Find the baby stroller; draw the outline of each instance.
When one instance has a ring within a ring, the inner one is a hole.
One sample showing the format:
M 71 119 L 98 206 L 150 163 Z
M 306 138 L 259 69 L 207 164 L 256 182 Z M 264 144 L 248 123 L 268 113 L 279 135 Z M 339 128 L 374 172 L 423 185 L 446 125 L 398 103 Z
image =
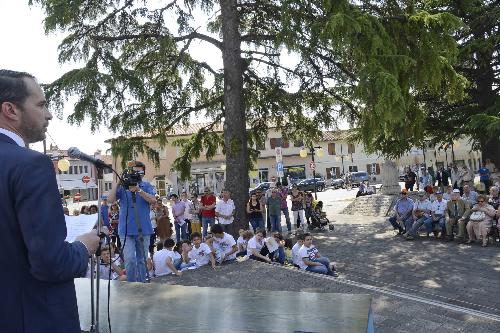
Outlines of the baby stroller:
M 318 202 L 311 213 L 311 222 L 308 226 L 309 230 L 313 230 L 317 228 L 321 230 L 325 230 L 325 228 L 327 225 L 332 232 L 334 229 L 334 225 L 330 223 L 329 219 L 326 217 L 326 213 L 322 210 L 323 206 L 323 202 L 322 201 L 318 201 Z

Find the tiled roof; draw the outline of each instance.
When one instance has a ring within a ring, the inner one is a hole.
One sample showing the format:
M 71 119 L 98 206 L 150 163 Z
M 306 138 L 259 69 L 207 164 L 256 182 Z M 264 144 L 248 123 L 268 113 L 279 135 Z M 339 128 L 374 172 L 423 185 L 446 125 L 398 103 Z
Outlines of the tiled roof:
M 169 132 L 168 136 L 178 136 L 191 135 L 196 133 L 205 127 L 211 124 L 211 123 L 206 122 L 208 123 L 194 123 L 190 124 L 187 126 L 174 126 L 174 128 Z M 214 126 L 213 131 L 216 132 L 222 132 L 223 130 L 223 123 L 219 123 Z

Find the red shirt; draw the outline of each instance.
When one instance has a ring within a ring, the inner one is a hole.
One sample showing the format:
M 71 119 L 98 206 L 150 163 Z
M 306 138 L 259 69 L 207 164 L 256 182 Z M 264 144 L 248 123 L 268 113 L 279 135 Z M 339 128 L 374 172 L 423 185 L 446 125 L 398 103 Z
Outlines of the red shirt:
M 216 202 L 216 197 L 213 195 L 203 195 L 201 198 L 201 202 L 203 206 L 210 206 L 215 204 Z M 211 217 L 215 218 L 215 206 L 214 208 L 210 210 L 206 210 L 202 209 L 201 211 L 202 217 Z

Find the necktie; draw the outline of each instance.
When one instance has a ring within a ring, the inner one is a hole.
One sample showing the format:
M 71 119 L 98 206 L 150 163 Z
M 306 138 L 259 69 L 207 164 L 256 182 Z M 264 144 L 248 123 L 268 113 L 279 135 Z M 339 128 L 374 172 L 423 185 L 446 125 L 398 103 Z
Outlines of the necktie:
M 454 203 L 455 213 L 455 218 L 459 217 L 458 216 L 458 207 L 456 202 Z

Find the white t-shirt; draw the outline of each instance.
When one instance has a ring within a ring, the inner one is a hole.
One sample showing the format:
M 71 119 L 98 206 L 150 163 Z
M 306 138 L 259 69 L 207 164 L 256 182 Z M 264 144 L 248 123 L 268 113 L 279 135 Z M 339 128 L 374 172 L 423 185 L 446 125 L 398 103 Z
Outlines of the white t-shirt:
M 447 206 L 447 201 L 443 199 L 440 203 L 438 200 L 433 201 L 431 205 L 431 211 L 436 215 L 445 215 L 445 211 Z
M 256 236 L 254 236 L 248 241 L 247 250 L 247 256 L 249 256 L 253 255 L 253 250 L 257 250 L 260 254 L 260 252 L 264 244 L 264 240 L 262 239 L 259 243 L 259 240 L 258 242 Z
M 152 210 L 150 212 L 150 219 L 153 229 L 156 228 L 157 228 L 156 219 L 156 212 Z
M 234 203 L 232 199 L 228 199 L 227 203 L 223 200 L 219 200 L 216 204 L 215 208 L 215 212 L 219 213 L 221 215 L 228 216 L 232 216 L 228 219 L 226 219 L 219 216 L 219 223 L 225 225 L 229 224 L 233 222 L 234 218 L 232 215 L 235 209 L 235 207 Z
M 166 249 L 161 249 L 163 250 L 158 251 L 153 255 L 153 259 L 155 270 L 156 277 L 157 276 L 161 276 L 169 274 L 173 273 L 172 272 L 168 266 L 167 267 L 166 262 L 167 258 L 171 258 L 172 264 L 173 264 L 176 259 L 180 259 L 182 257 L 181 256 L 178 252 Z
M 423 200 L 425 201 L 416 200 L 414 203 L 414 206 L 413 211 L 419 210 L 424 211 L 429 211 L 430 213 L 432 204 L 428 199 Z M 427 216 L 430 214 L 427 212 L 424 214 Z
M 232 249 L 232 247 L 237 244 L 236 243 L 234 239 L 230 234 L 224 233 L 224 237 L 220 239 L 216 237 L 213 237 L 213 246 L 214 250 L 225 254 L 229 253 Z M 232 255 L 226 258 L 227 259 L 235 259 L 236 257 L 236 253 L 233 253 Z
M 239 238 L 237 240 L 238 251 L 245 251 L 247 248 L 248 240 L 244 240 L 242 236 L 239 236 Z
M 300 266 L 300 262 L 302 262 L 302 259 L 299 254 L 299 251 L 302 245 L 303 244 L 296 243 L 292 248 L 292 258 L 293 264 L 298 265 Z
M 202 266 L 207 265 L 210 261 L 210 253 L 212 252 L 210 248 L 207 244 L 203 243 L 201 243 L 199 249 L 194 246 L 193 246 L 191 251 L 188 254 L 189 259 L 192 261 L 196 262 L 197 266 Z
M 299 264 L 298 264 L 301 269 L 306 269 L 308 266 L 304 263 L 303 258 L 307 258 L 312 261 L 312 260 L 316 258 L 316 253 L 318 253 L 319 252 L 317 248 L 313 245 L 309 247 L 304 246 L 306 245 L 302 245 L 299 251 L 299 255 L 300 259 Z
M 185 220 L 191 220 L 192 218 L 192 216 L 191 212 L 193 204 L 192 201 L 188 200 L 183 200 L 181 201 L 185 204 L 184 217 Z

